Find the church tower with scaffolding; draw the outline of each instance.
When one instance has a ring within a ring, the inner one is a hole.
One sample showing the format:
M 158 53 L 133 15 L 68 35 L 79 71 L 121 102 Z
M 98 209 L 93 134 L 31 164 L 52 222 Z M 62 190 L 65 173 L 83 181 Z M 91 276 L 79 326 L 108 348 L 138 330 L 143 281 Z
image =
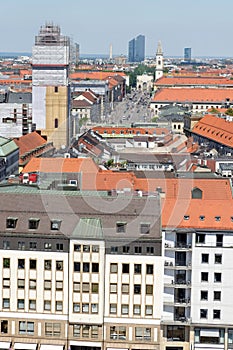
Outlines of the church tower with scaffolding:
M 51 23 L 47 23 L 41 27 L 39 33 L 35 38 L 35 44 L 32 50 L 32 119 L 35 124 L 36 130 L 40 130 L 42 135 L 46 136 L 48 141 L 52 141 L 55 147 L 59 148 L 68 144 L 69 136 L 69 86 L 68 79 L 70 56 L 70 38 L 61 34 L 60 27 Z

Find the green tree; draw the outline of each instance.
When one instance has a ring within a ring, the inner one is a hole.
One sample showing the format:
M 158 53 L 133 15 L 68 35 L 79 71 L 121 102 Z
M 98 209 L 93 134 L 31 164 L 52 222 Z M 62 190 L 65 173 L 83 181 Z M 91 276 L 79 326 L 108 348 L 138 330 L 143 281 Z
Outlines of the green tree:
M 226 112 L 227 115 L 233 116 L 233 109 L 232 108 L 228 108 Z

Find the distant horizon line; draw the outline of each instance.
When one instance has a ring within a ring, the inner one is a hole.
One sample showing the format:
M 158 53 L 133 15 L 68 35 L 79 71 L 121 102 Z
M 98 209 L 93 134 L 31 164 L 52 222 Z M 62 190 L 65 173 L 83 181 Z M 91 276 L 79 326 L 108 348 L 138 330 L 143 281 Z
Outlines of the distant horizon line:
M 11 58 L 16 58 L 22 56 L 26 56 L 31 57 L 33 53 L 24 51 L 20 52 L 16 51 L 17 52 L 12 51 L 6 52 L 8 51 L 2 51 L 4 52 L 0 52 L 0 57 Z M 103 53 L 99 54 L 95 53 L 83 53 L 85 54 L 80 54 L 80 58 L 84 59 L 87 58 L 91 59 L 96 58 L 102 58 L 106 59 L 107 57 L 109 60 L 109 54 Z M 207 55 L 209 56 L 194 56 L 191 58 L 191 62 L 194 59 L 221 59 L 227 59 L 233 58 L 233 56 L 213 56 Z M 180 55 L 167 55 L 169 56 L 164 56 L 164 58 L 175 58 L 184 59 L 184 57 Z M 116 54 L 112 56 L 114 57 L 119 57 L 123 56 L 127 57 L 127 54 Z M 154 55 L 148 55 L 144 57 L 146 58 L 150 58 L 155 57 L 155 53 Z

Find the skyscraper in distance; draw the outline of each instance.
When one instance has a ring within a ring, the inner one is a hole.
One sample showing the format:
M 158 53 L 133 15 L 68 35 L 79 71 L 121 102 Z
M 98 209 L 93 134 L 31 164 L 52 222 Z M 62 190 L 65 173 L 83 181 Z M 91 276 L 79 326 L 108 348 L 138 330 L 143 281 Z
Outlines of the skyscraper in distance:
M 185 49 L 184 47 L 184 59 L 186 62 L 190 62 L 191 60 L 191 48 L 190 47 L 186 47 Z
M 138 35 L 137 37 L 129 41 L 128 52 L 128 61 L 131 62 L 140 62 L 144 61 L 145 57 L 145 36 L 143 35 Z

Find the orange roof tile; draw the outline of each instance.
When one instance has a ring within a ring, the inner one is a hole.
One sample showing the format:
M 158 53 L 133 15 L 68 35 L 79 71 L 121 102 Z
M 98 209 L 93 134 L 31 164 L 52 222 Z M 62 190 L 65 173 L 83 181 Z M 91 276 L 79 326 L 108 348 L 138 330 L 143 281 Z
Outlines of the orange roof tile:
M 205 115 L 200 121 L 196 123 L 192 130 L 193 133 L 200 135 L 207 138 L 215 141 L 219 143 L 232 148 L 233 146 L 233 121 L 228 121 L 222 118 L 212 115 Z
M 35 149 L 40 146 L 47 143 L 48 142 L 35 131 L 25 135 L 14 139 L 15 142 L 19 148 L 19 152 L 20 156 L 21 156 L 27 152 L 31 151 L 31 150 Z
M 193 86 L 197 85 L 210 86 L 233 86 L 233 80 L 229 79 L 230 78 L 218 77 L 207 77 L 189 76 L 185 77 L 181 76 L 166 76 L 168 77 L 163 77 L 158 80 L 155 82 L 155 86 L 174 86 L 181 85 Z

